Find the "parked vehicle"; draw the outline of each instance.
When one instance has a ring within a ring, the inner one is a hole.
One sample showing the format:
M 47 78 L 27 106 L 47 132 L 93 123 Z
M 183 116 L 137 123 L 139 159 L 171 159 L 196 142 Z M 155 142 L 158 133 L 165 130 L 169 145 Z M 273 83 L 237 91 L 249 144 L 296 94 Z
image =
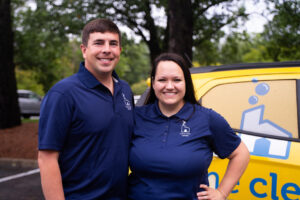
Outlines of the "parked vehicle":
M 33 92 L 29 90 L 17 90 L 18 96 L 19 105 L 21 114 L 24 118 L 28 118 L 31 116 L 39 116 L 40 112 L 40 106 L 42 98 L 40 96 Z
M 228 198 L 232 200 L 254 200 L 258 199 L 285 200 L 300 199 L 300 158 L 299 154 L 300 148 L 300 62 L 281 62 L 279 63 L 254 63 L 235 65 L 230 65 L 207 67 L 191 68 L 192 77 L 194 84 L 197 98 L 202 105 L 206 107 L 211 108 L 223 115 L 247 146 L 251 154 L 250 162 L 246 171 Z M 225 172 L 228 160 L 223 160 L 215 156 L 209 169 L 209 179 L 211 187 L 217 188 Z M 145 94 L 143 94 L 136 106 L 143 104 Z

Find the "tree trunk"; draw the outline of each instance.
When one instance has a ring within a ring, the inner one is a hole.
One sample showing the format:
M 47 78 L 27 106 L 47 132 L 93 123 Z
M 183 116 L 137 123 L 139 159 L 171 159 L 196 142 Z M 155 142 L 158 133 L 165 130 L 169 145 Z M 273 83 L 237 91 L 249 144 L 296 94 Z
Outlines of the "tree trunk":
M 8 128 L 11 127 L 16 126 L 21 124 L 20 117 L 20 113 L 19 109 L 18 102 L 15 74 L 13 60 L 13 37 L 11 15 L 11 11 L 10 7 L 11 1 L 9 0 L 0 0 L 0 62 L 1 60 L 0 69 L 0 129 Z
M 145 1 L 145 9 L 146 7 L 145 14 L 146 12 L 145 18 L 146 22 L 146 26 L 149 31 L 150 38 L 149 41 L 146 41 L 148 45 L 150 52 L 150 58 L 152 66 L 153 66 L 155 58 L 162 52 L 162 50 L 159 45 L 159 41 L 157 28 L 155 25 L 154 20 L 151 15 L 150 1 L 146 0 L 148 1 Z
M 193 33 L 193 16 L 191 0 L 168 0 L 168 14 L 169 36 L 169 44 L 168 51 L 170 52 L 177 53 L 183 56 L 190 65 L 191 66 L 192 57 Z

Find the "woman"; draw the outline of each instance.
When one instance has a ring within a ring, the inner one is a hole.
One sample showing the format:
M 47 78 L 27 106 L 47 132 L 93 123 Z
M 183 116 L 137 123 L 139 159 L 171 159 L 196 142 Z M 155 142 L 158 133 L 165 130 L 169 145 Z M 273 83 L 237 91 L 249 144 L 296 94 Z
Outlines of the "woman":
M 157 58 L 151 73 L 151 84 L 150 93 L 145 106 L 136 108 L 135 118 L 136 122 L 130 154 L 130 167 L 132 171 L 129 177 L 129 186 L 128 197 L 132 200 L 193 200 L 197 199 L 218 200 L 224 200 L 228 196 L 246 168 L 249 161 L 249 153 L 246 147 L 232 130 L 224 118 L 212 110 L 202 107 L 195 98 L 193 85 L 188 67 L 183 58 L 176 54 L 170 53 L 164 53 Z M 207 170 L 213 157 L 214 152 L 221 158 L 228 158 L 229 162 L 226 173 L 218 188 L 214 189 L 208 187 L 208 174 Z

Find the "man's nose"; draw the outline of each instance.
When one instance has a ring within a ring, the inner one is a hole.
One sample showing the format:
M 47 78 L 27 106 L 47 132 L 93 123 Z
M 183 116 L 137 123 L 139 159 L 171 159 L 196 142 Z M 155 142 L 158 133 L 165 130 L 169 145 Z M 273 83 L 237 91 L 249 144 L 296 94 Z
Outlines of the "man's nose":
M 105 53 L 109 53 L 110 51 L 110 44 L 109 43 L 105 43 L 103 46 L 103 52 Z

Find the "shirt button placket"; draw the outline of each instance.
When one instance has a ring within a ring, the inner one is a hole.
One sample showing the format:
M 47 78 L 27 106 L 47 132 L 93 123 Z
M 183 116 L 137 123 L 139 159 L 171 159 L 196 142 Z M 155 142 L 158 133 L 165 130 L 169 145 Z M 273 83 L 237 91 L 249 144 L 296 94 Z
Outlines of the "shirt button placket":
M 167 126 L 166 124 L 165 129 L 163 134 L 163 138 L 162 142 L 165 143 L 166 143 L 169 129 L 169 122 L 170 122 L 168 118 L 167 122 Z

